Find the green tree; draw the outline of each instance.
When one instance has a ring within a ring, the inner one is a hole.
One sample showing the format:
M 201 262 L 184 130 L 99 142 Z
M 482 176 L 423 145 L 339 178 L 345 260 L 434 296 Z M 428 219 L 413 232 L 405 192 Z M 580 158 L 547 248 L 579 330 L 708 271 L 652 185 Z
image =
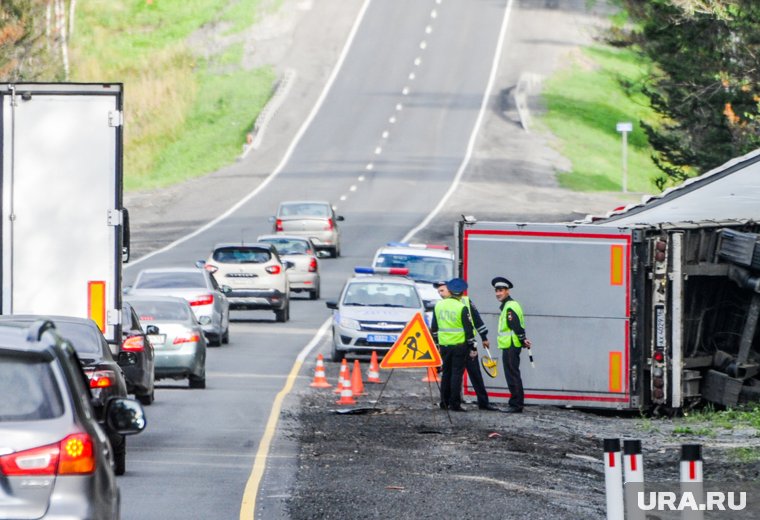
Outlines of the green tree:
M 50 31 L 46 24 L 46 12 L 50 6 L 50 0 L 1 0 L 0 5 L 0 81 L 49 81 L 62 79 L 62 69 L 58 58 L 53 50 L 54 46 L 48 36 Z
M 629 43 L 633 43 L 656 64 L 656 72 L 644 89 L 653 107 L 662 117 L 660 121 L 642 121 L 654 151 L 653 159 L 665 175 L 657 182 L 661 188 L 717 166 L 730 159 L 760 147 L 760 2 L 752 0 L 622 0 L 635 27 L 629 34 Z

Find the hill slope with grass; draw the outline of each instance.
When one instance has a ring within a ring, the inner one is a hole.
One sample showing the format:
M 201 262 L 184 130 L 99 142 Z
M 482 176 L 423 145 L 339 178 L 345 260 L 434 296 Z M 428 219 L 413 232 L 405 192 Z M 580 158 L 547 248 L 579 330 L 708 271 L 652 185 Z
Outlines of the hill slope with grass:
M 70 39 L 71 81 L 86 82 L 122 82 L 125 90 L 125 189 L 130 190 L 162 187 L 213 171 L 230 162 L 238 155 L 256 117 L 271 95 L 276 76 L 271 67 L 255 67 L 245 58 L 250 51 L 250 29 L 263 14 L 279 7 L 280 1 L 250 0 L 176 0 L 115 2 L 111 0 L 91 0 L 77 4 L 73 32 Z

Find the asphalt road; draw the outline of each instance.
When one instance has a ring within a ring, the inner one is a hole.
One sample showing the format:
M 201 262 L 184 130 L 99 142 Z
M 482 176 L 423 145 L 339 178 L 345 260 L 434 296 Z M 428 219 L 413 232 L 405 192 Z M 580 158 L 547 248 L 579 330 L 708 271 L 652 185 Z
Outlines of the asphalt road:
M 331 201 L 346 218 L 342 228 L 342 257 L 322 260 L 322 299 L 334 299 L 354 266 L 368 263 L 376 248 L 390 240 L 400 239 L 434 208 L 450 186 L 466 156 L 468 145 L 479 115 L 508 2 L 489 0 L 431 0 L 423 1 L 386 0 L 369 3 L 347 56 L 324 102 L 281 171 L 229 216 L 172 248 L 130 265 L 125 272 L 125 285 L 129 285 L 140 268 L 191 264 L 206 256 L 215 243 L 251 239 L 272 229 L 268 220 L 281 200 L 316 199 Z M 289 323 L 274 323 L 273 312 L 234 312 L 230 344 L 209 351 L 206 390 L 189 390 L 184 383 L 161 383 L 154 403 L 147 410 L 149 425 L 145 432 L 128 440 L 127 473 L 121 480 L 124 519 L 234 518 L 240 515 L 244 492 L 273 402 L 296 358 L 330 314 L 322 302 L 293 301 Z M 282 487 L 293 467 L 286 448 L 277 452 L 283 463 L 267 468 L 257 508 L 263 519 L 276 516 L 278 488 Z M 312 374 L 302 374 L 296 383 L 307 385 Z

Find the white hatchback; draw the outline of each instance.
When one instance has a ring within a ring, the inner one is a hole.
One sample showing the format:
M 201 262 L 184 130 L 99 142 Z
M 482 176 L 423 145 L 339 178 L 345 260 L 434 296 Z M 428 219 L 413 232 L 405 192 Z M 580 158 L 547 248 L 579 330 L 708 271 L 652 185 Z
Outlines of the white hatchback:
M 290 286 L 286 270 L 294 268 L 294 264 L 290 261 L 282 260 L 272 244 L 255 242 L 257 243 L 236 243 L 220 244 L 215 247 L 203 266 L 212 274 L 219 284 L 227 285 L 230 289 L 227 295 L 231 309 L 269 309 L 274 311 L 277 322 L 286 322 L 289 318 L 289 294 Z

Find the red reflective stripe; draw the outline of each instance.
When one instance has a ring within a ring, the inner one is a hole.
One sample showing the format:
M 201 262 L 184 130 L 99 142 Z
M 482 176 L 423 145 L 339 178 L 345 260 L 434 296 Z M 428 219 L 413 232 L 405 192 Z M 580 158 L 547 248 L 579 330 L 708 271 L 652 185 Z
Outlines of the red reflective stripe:
M 609 466 L 610 468 L 615 467 L 615 454 L 614 452 L 610 452 L 609 454 L 608 452 Z
M 696 461 L 690 461 L 689 464 L 689 476 L 690 480 L 695 480 L 696 478 Z
M 636 455 L 631 455 L 630 460 L 631 469 L 632 471 L 636 471 L 637 470 L 637 466 Z

